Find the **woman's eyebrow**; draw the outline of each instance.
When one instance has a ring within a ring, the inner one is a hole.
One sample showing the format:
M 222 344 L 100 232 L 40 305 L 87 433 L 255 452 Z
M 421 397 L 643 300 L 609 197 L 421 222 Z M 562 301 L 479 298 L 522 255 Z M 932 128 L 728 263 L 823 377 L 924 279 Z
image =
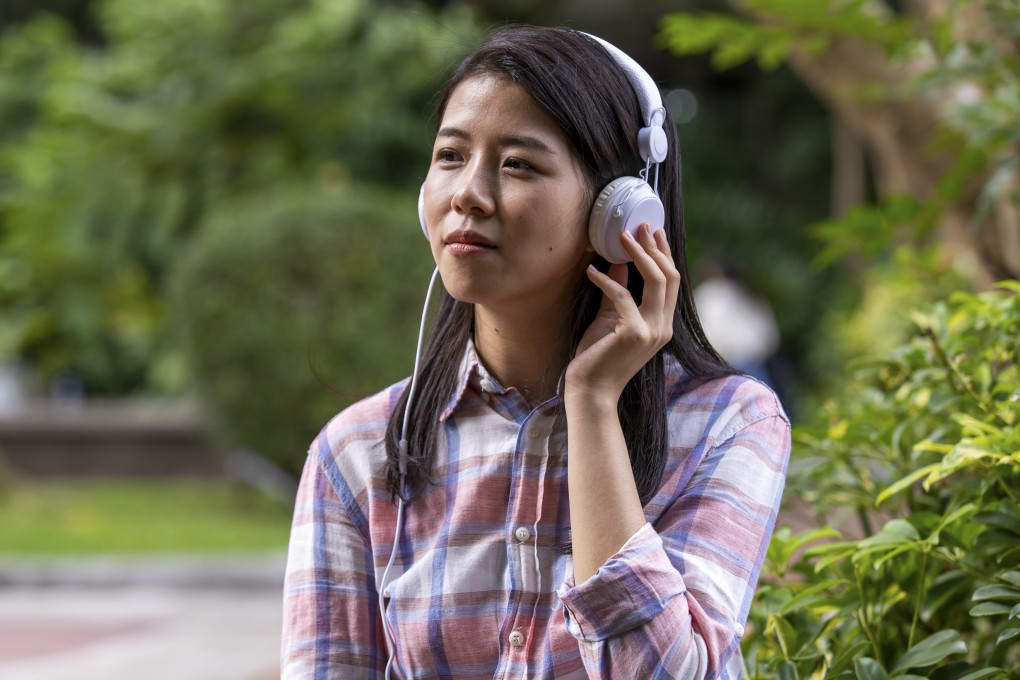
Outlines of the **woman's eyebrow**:
M 507 147 L 521 147 L 548 153 L 553 153 L 553 149 L 544 142 L 537 138 L 524 135 L 502 135 L 497 138 L 498 143 L 502 146 Z M 437 137 L 451 137 L 470 141 L 471 135 L 466 131 L 460 128 L 454 127 L 443 127 L 437 133 Z

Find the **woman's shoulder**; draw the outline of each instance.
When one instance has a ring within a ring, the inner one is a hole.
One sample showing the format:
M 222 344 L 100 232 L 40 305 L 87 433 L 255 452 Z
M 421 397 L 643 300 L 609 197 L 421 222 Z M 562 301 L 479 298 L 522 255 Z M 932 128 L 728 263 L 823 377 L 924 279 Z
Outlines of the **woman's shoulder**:
M 763 382 L 743 374 L 735 373 L 713 378 L 700 378 L 690 375 L 676 363 L 671 367 L 667 366 L 667 408 L 670 418 L 685 422 L 688 428 L 696 423 L 701 425 L 695 427 L 716 441 L 725 440 L 736 432 L 757 422 L 771 421 L 778 427 L 789 429 L 789 420 L 779 399 L 773 390 Z
M 407 383 L 405 379 L 358 401 L 346 407 L 327 422 L 311 445 L 310 454 L 319 456 L 324 464 L 328 465 L 342 460 L 367 462 L 378 456 L 384 456 L 384 441 L 389 419 Z

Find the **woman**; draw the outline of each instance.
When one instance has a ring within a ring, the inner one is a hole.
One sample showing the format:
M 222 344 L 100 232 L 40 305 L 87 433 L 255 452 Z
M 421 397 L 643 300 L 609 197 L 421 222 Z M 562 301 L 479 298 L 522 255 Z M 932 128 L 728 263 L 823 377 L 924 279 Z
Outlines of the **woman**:
M 627 58 L 588 35 L 567 29 L 509 27 L 494 34 L 456 69 L 442 95 L 432 161 L 422 191 L 420 213 L 446 292 L 411 395 L 407 380 L 350 407 L 329 423 L 311 447 L 296 506 L 285 589 L 283 678 L 652 678 L 739 677 L 739 642 L 779 502 L 789 448 L 789 423 L 773 394 L 759 383 L 733 373 L 710 347 L 697 321 L 685 272 L 679 151 L 672 121 L 660 110 L 665 137 L 646 146 L 649 92 Z M 665 228 L 642 227 L 610 239 L 629 264 L 608 264 L 589 241 L 589 213 L 602 207 L 601 190 L 615 178 L 648 171 L 654 162 Z

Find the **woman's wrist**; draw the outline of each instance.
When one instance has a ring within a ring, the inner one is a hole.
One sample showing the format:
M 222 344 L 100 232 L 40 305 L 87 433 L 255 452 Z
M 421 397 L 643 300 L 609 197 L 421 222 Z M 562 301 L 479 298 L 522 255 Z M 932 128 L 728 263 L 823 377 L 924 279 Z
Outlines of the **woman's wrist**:
M 569 422 L 572 413 L 588 418 L 597 417 L 599 418 L 616 415 L 621 391 L 598 386 L 585 386 L 573 384 L 568 380 L 564 386 L 564 403 Z

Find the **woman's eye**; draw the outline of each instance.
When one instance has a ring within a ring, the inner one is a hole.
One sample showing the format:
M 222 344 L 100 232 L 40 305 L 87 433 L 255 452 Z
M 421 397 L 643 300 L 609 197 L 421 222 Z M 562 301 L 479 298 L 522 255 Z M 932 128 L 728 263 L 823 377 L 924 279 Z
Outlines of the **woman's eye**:
M 534 170 L 533 166 L 518 158 L 509 158 L 504 161 L 504 167 L 513 170 Z
M 437 161 L 446 162 L 453 162 L 458 160 L 459 156 L 455 151 L 448 149 L 441 149 L 436 153 L 435 157 Z

